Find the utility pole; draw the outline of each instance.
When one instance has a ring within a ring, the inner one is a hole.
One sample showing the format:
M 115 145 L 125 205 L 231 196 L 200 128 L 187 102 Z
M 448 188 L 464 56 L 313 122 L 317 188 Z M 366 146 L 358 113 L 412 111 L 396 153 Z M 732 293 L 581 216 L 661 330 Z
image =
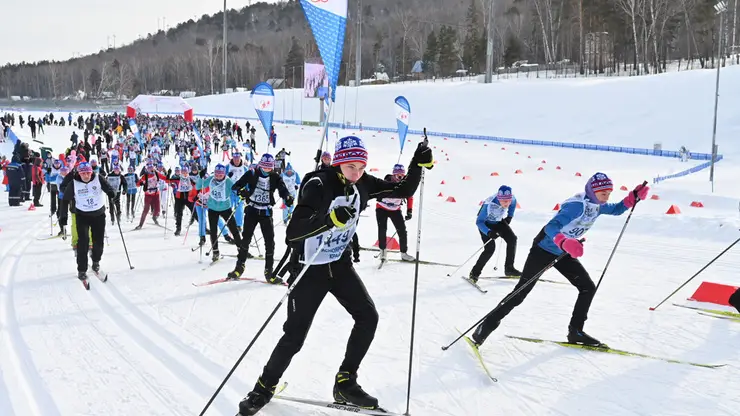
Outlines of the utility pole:
M 357 29 L 356 58 L 355 64 L 356 68 L 355 75 L 355 86 L 359 88 L 361 81 L 361 67 L 362 39 L 361 35 L 362 29 L 362 0 L 357 0 L 358 7 L 357 10 L 357 24 L 356 22 Z
M 223 75 L 223 93 L 226 94 L 227 82 L 227 22 L 227 17 L 226 0 L 224 0 L 223 13 L 223 43 L 222 47 L 223 63 L 222 71 Z
M 494 0 L 490 0 L 488 14 L 487 37 L 486 67 L 485 83 L 492 83 L 493 61 L 493 26 L 494 22 L 493 15 L 494 4 Z
M 714 165 L 717 154 L 716 149 L 716 142 L 717 120 L 718 106 L 719 92 L 720 78 L 721 60 L 723 56 L 723 35 L 724 13 L 727 8 L 727 2 L 724 0 L 720 0 L 714 6 L 716 13 L 720 15 L 719 35 L 717 68 L 715 94 L 714 116 L 711 153 L 710 176 L 710 180 L 712 188 L 712 192 L 714 192 Z
M 113 47 L 115 50 L 116 46 L 116 35 L 113 35 Z

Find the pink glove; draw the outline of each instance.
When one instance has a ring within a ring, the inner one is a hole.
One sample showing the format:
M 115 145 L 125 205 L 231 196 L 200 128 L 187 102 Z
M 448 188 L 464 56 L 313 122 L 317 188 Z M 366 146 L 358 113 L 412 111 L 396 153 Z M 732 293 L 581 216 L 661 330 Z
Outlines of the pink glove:
M 559 233 L 553 239 L 554 243 L 573 258 L 577 258 L 582 256 L 584 252 L 583 246 L 581 242 L 576 239 L 567 237 L 565 234 Z
M 639 185 L 625 197 L 622 201 L 627 208 L 631 208 L 640 200 L 644 200 L 647 198 L 649 190 L 649 186 Z M 635 198 L 635 194 L 637 194 L 637 199 Z

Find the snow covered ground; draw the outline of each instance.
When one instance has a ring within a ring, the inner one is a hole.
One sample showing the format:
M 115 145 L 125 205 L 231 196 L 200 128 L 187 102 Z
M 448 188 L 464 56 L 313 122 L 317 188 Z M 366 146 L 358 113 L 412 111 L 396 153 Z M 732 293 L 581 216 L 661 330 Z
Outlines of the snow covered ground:
M 726 160 L 718 165 L 719 184 L 726 183 L 725 194 L 710 196 L 705 172 L 660 184 L 655 190 L 661 200 L 640 202 L 593 304 L 585 330 L 613 347 L 662 357 L 728 366 L 716 370 L 506 339 L 505 334 L 563 340 L 577 291 L 568 284 L 539 283 L 528 299 L 507 318 L 481 351 L 499 383 L 492 383 L 482 371 L 463 341 L 444 352 L 440 349 L 493 308 L 514 286 L 515 280 L 481 281 L 488 293 L 483 295 L 456 276 L 447 277 L 455 268 L 421 265 L 411 405 L 413 415 L 735 415 L 740 404 L 740 383 L 738 379 L 740 328 L 737 323 L 707 317 L 667 303 L 655 312 L 647 311 L 738 237 L 736 162 Z M 285 288 L 245 282 L 194 288 L 191 283 L 223 277 L 234 265 L 229 258 L 205 271 L 191 248 L 197 243 L 193 228 L 187 238 L 167 236 L 148 220 L 143 231 L 128 233 L 136 224 L 122 224 L 134 271 L 129 269 L 118 228 L 110 226 L 102 264 L 111 276 L 106 285 L 93 278 L 89 293 L 76 281 L 74 255 L 67 240 L 39 240 L 49 235 L 48 203 L 34 212 L 7 206 L 7 193 L 0 194 L 0 415 L 196 415 L 284 293 Z M 418 197 L 408 235 L 414 252 L 418 216 L 423 216 L 421 259 L 460 264 L 481 246 L 474 222 L 479 202 L 505 183 L 512 186 L 521 206 L 511 224 L 519 237 L 517 266 L 521 267 L 535 235 L 552 215 L 553 206 L 583 189 L 586 178 L 597 170 L 610 174 L 616 185 L 630 188 L 652 177 L 694 165 L 663 158 L 558 149 L 447 140 L 431 138 L 438 164 L 426 176 L 422 209 Z M 404 412 L 414 266 L 391 262 L 378 272 L 372 252 L 366 251 L 357 267 L 381 315 L 375 341 L 360 370 L 360 384 L 390 410 Z M 330 295 L 320 310 L 304 346 L 284 376 L 290 396 L 330 399 L 333 377 L 341 361 L 352 320 Z M 285 309 L 278 313 L 207 414 L 233 416 L 239 399 L 249 391 L 282 332 Z M 602 217 L 588 235 L 583 262 L 595 281 L 599 278 L 625 217 Z M 276 126 L 281 142 L 293 151 L 292 163 L 301 175 L 309 170 L 318 139 L 315 127 Z M 740 252 L 734 249 L 671 300 L 682 303 L 703 280 L 736 284 Z M 363 132 L 370 154 L 369 166 L 387 174 L 397 158 L 398 142 L 394 135 Z M 273 401 L 261 415 L 338 415 L 342 413 Z M 42 139 L 58 153 L 67 145 L 71 128 L 48 127 Z M 370 247 L 377 239 L 372 205 L 359 227 L 360 244 Z M 263 264 L 250 260 L 247 275 L 260 277 Z M 276 227 L 277 255 L 283 252 L 284 227 Z M 407 164 L 418 137 L 412 137 L 400 162 Z M 674 203 L 684 211 L 678 217 L 663 214 Z M 557 272 L 548 272 L 544 278 L 566 282 Z M 688 208 L 691 200 L 702 200 L 706 208 Z M 498 276 L 493 270 L 495 256 L 483 273 Z M 221 245 L 226 254 L 237 252 L 233 246 Z M 616 188 L 614 201 L 627 194 Z M 467 274 L 472 264 L 467 265 L 457 274 Z M 16 132 L 28 141 L 28 130 Z
M 496 136 L 512 138 L 635 147 L 652 149 L 655 143 L 661 143 L 665 150 L 677 150 L 684 145 L 694 152 L 711 153 L 711 144 L 716 74 L 715 70 L 696 70 L 668 74 L 633 77 L 544 79 L 521 79 L 499 80 L 489 85 L 474 82 L 414 83 L 350 88 L 338 87 L 336 107 L 332 110 L 331 121 L 356 125 L 396 128 L 392 103 L 396 96 L 403 95 L 410 101 L 412 112 L 412 130 L 427 127 L 428 131 Z M 717 140 L 721 155 L 740 154 L 736 138 L 740 133 L 738 110 L 740 102 L 740 65 L 722 69 L 721 76 Z M 248 92 L 192 98 L 188 100 L 197 114 L 212 114 L 234 117 L 256 117 Z M 275 119 L 319 121 L 319 99 L 302 99 L 303 89 L 276 90 Z

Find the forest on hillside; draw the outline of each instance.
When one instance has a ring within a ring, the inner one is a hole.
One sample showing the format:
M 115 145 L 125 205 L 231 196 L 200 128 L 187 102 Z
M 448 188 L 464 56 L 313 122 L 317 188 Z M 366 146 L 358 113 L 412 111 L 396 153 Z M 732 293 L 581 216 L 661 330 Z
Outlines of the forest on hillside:
M 720 46 L 720 18 L 714 6 L 719 2 L 708 0 L 349 0 L 349 16 L 339 83 L 343 85 L 354 79 L 357 30 L 361 31 L 361 69 L 363 78 L 385 71 L 391 79 L 448 77 L 463 69 L 474 75 L 485 71 L 488 28 L 493 39 L 493 68 L 510 67 L 523 61 L 545 65 L 571 65 L 581 72 L 597 73 L 620 67 L 634 75 L 664 72 L 667 62 L 680 59 L 698 62 L 700 66 L 713 65 L 716 56 L 737 53 L 737 0 L 727 0 Z M 161 30 L 121 47 L 102 50 L 95 54 L 62 61 L 21 62 L 0 67 L 0 97 L 23 96 L 58 99 L 84 92 L 86 97 L 126 96 L 163 91 L 195 91 L 199 95 L 223 92 L 222 58 L 227 55 L 227 88 L 250 87 L 269 78 L 285 78 L 287 86 L 302 87 L 304 62 L 320 62 L 318 51 L 298 0 L 289 0 L 274 4 L 260 3 L 227 12 L 227 47 L 223 47 L 223 12 L 205 15 L 196 21 L 191 19 L 165 31 Z M 423 73 L 409 74 L 417 61 L 422 61 Z

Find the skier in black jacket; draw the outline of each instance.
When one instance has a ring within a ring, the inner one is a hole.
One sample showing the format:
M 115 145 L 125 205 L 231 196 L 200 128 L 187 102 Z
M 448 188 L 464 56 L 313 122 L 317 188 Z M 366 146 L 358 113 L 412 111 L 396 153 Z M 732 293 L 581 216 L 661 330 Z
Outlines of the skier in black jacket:
M 239 249 L 235 270 L 229 273 L 228 277 L 232 279 L 238 279 L 243 273 L 245 269 L 245 261 L 250 258 L 249 247 L 252 240 L 255 228 L 259 223 L 265 246 L 265 264 L 264 275 L 267 281 L 274 283 L 282 283 L 276 279 L 271 279 L 273 273 L 274 251 L 273 204 L 275 204 L 274 191 L 278 191 L 286 206 L 292 206 L 293 200 L 281 176 L 274 171 L 275 160 L 273 156 L 267 153 L 262 155 L 261 159 L 256 169 L 248 171 L 231 187 L 243 197 L 247 204 L 243 226 L 241 245 Z
M 350 135 L 337 141 L 332 168 L 309 173 L 304 179 L 295 210 L 286 230 L 286 241 L 292 246 L 298 264 L 294 265 L 289 283 L 293 283 L 302 267 L 309 267 L 302 279 L 298 281 L 289 296 L 287 320 L 284 325 L 284 334 L 279 341 L 254 388 L 239 405 L 240 416 L 254 415 L 270 401 L 280 378 L 297 352 L 301 349 L 313 319 L 326 294 L 330 292 L 353 317 L 355 324 L 350 335 L 344 359 L 335 378 L 334 397 L 335 402 L 371 409 L 378 408 L 378 400 L 365 392 L 357 383 L 357 371 L 373 340 L 378 321 L 378 314 L 373 302 L 354 268 L 347 248 L 355 232 L 360 212 L 369 199 L 390 197 L 405 198 L 414 194 L 420 182 L 422 166 L 431 169 L 433 163 L 431 150 L 423 143 L 419 145 L 409 165 L 408 176 L 400 182 L 387 182 L 364 172 L 367 161 L 367 153 L 361 139 Z
M 106 220 L 105 213 L 105 204 L 104 193 L 111 200 L 117 200 L 117 195 L 104 178 L 95 174 L 89 163 L 84 162 L 77 165 L 77 172 L 68 176 L 74 176 L 70 183 L 66 186 L 63 197 L 65 201 L 74 202 L 73 209 L 76 216 L 76 229 L 78 237 L 77 252 L 77 260 L 78 278 L 84 282 L 87 278 L 89 239 L 89 233 L 92 234 L 92 270 L 97 273 L 100 269 L 100 262 L 103 252 Z

